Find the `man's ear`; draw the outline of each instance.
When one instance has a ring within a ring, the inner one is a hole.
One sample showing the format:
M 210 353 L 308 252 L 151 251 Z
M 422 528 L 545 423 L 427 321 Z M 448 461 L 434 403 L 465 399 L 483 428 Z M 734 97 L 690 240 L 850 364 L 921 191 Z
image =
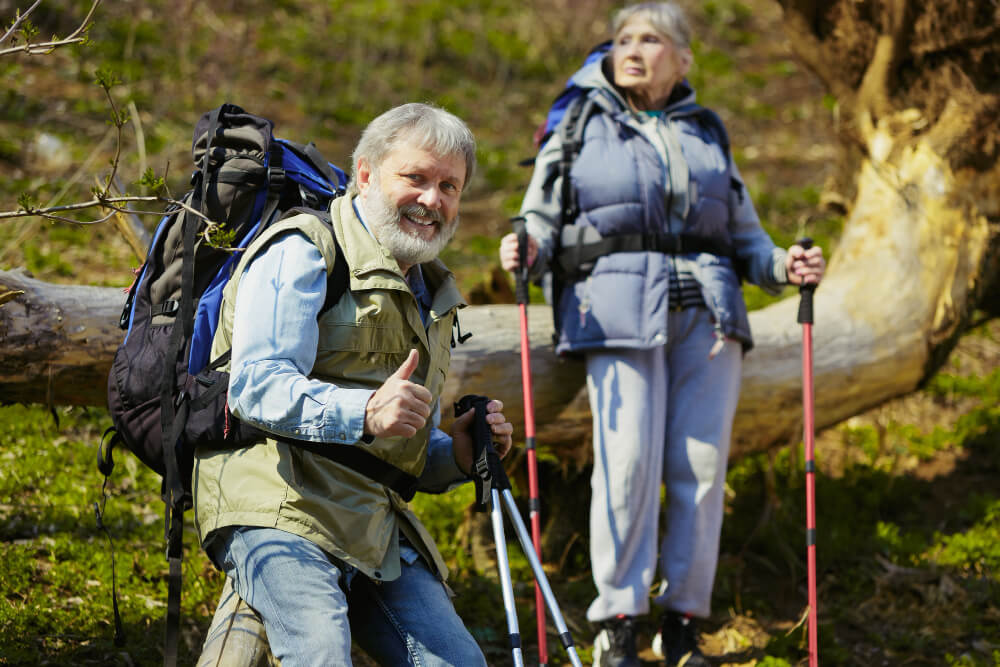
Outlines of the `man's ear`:
M 363 195 L 371 183 L 372 179 L 372 171 L 366 159 L 364 158 L 358 158 L 356 169 L 359 193 L 360 191 Z

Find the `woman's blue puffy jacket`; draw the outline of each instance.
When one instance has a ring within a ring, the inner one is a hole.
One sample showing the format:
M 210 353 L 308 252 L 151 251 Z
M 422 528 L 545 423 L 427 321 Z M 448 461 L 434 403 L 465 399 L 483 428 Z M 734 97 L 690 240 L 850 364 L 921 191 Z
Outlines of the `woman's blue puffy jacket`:
M 599 257 L 590 273 L 563 287 L 554 306 L 560 327 L 557 353 L 606 348 L 650 348 L 667 342 L 670 263 L 690 271 L 701 287 L 703 297 L 716 322 L 719 336 L 739 341 L 747 351 L 753 344 L 740 284 L 742 278 L 774 293 L 787 283 L 784 250 L 776 247 L 761 225 L 738 172 L 727 151 L 720 122 L 708 122 L 709 113 L 694 103 L 694 93 L 685 83 L 679 84 L 663 114 L 652 116 L 631 111 L 598 62 L 581 70 L 572 82 L 588 90 L 598 109 L 586 122 L 583 145 L 570 171 L 579 211 L 574 224 L 605 237 L 622 234 L 686 234 L 731 249 L 731 254 L 693 253 L 675 255 L 654 251 L 619 252 Z M 562 183 L 556 168 L 562 155 L 562 136 L 558 128 L 539 154 L 521 212 L 540 247 L 539 259 L 530 269 L 535 279 L 550 268 L 559 246 Z

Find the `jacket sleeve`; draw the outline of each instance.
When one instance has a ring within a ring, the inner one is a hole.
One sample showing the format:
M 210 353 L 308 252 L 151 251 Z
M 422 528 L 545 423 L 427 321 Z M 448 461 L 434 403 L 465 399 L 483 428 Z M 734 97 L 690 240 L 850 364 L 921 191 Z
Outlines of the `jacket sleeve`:
M 549 268 L 552 257 L 557 245 L 560 222 L 562 180 L 558 174 L 558 168 L 562 153 L 562 142 L 560 134 L 556 132 L 550 138 L 536 157 L 535 164 L 531 180 L 525 194 L 519 214 L 525 218 L 527 231 L 538 242 L 539 248 L 538 258 L 529 271 L 529 278 L 537 281 Z
M 730 201 L 730 234 L 733 241 L 737 259 L 745 271 L 744 277 L 750 282 L 773 294 L 779 292 L 788 282 L 785 266 L 786 251 L 776 246 L 761 224 L 737 166 L 730 158 L 733 183 L 729 193 Z

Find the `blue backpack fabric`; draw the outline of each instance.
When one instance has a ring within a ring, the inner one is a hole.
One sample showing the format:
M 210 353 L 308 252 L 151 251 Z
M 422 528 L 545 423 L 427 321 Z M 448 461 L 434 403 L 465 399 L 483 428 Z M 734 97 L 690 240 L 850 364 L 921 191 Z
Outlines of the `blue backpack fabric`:
M 183 205 L 169 208 L 158 225 L 146 258 L 128 294 L 119 324 L 126 332 L 115 354 L 108 380 L 108 406 L 114 424 L 105 435 L 113 433 L 108 445 L 98 449 L 98 468 L 107 477 L 113 470 L 112 449 L 120 443 L 162 476 L 167 554 L 170 567 L 164 661 L 168 665 L 176 664 L 181 576 L 183 512 L 192 505 L 191 479 L 195 449 L 201 444 L 241 446 L 259 439 L 260 433 L 229 414 L 226 402 L 229 374 L 218 370 L 228 359 L 228 353 L 212 361 L 209 356 L 218 321 L 221 296 L 243 252 L 260 233 L 284 215 L 305 209 L 330 225 L 327 210 L 331 201 L 345 191 L 347 175 L 322 157 L 314 144 L 297 144 L 273 136 L 273 122 L 228 103 L 204 113 L 195 126 L 192 151 L 195 166 L 190 189 L 181 199 Z M 346 262 L 337 261 L 328 283 L 327 309 L 347 290 Z M 116 643 L 121 645 L 125 638 L 114 598 Z
M 551 136 L 567 112 L 574 103 L 586 94 L 587 89 L 574 83 L 576 77 L 580 70 L 603 58 L 610 50 L 612 46 L 612 41 L 608 40 L 593 47 L 576 73 L 570 77 L 563 89 L 553 102 L 542 125 L 537 129 L 534 138 L 534 142 L 536 149 L 540 150 Z

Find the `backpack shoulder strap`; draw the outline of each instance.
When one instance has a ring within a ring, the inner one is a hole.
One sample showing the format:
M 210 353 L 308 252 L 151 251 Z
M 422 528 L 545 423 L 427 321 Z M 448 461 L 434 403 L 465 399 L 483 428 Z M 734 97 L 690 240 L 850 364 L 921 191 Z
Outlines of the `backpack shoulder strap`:
M 562 154 L 555 174 L 561 178 L 561 200 L 560 225 L 564 226 L 571 223 L 579 213 L 576 195 L 572 187 L 570 175 L 572 167 L 582 148 L 584 131 L 589 118 L 597 108 L 596 101 L 586 94 L 573 101 L 567 110 L 565 118 L 559 129 L 562 142 Z
M 349 286 L 349 273 L 346 261 L 339 243 L 333 231 L 331 218 L 328 211 L 303 207 L 295 207 L 285 212 L 284 217 L 305 213 L 316 217 L 328 227 L 332 236 L 336 255 L 333 272 L 328 276 L 326 297 L 317 317 L 320 317 L 339 302 L 340 298 L 345 294 Z M 232 349 L 227 349 L 208 364 L 207 370 L 217 370 L 223 367 L 231 358 Z
M 295 207 L 285 212 L 285 217 L 301 214 L 312 215 L 321 221 L 329 230 L 332 238 L 336 254 L 333 269 L 328 277 L 326 298 L 318 316 L 321 316 L 338 303 L 349 287 L 349 273 L 345 256 L 333 228 L 332 219 L 328 210 L 314 209 L 303 207 Z

